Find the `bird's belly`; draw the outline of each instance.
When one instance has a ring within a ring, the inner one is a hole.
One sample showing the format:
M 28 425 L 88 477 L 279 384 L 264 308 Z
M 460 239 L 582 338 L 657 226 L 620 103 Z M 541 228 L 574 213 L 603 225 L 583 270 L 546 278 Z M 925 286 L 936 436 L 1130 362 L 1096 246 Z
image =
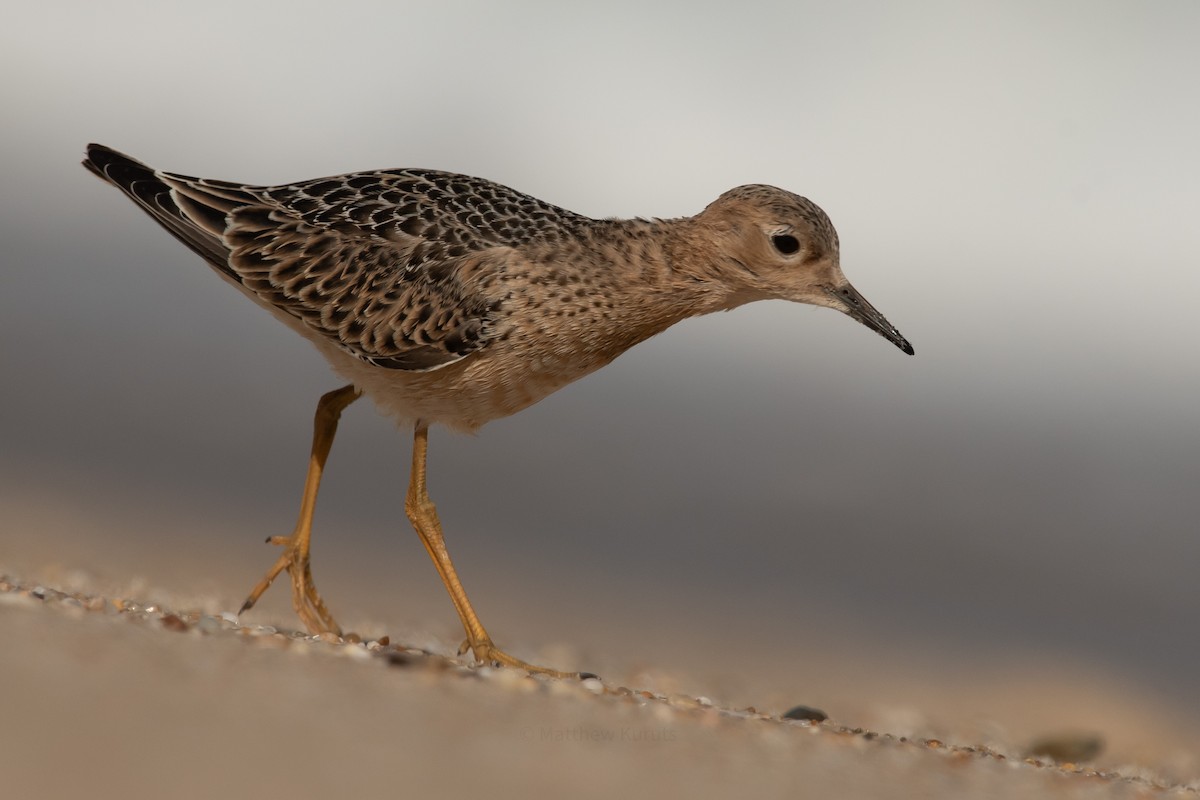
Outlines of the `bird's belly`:
M 383 413 L 404 424 L 419 419 L 463 431 L 473 431 L 492 420 L 508 416 L 530 406 L 571 382 L 599 368 L 612 360 L 597 354 L 535 351 L 520 347 L 506 348 L 497 352 L 480 351 L 454 363 L 426 372 L 386 369 L 361 361 L 338 349 L 315 341 L 336 371 L 369 396 Z

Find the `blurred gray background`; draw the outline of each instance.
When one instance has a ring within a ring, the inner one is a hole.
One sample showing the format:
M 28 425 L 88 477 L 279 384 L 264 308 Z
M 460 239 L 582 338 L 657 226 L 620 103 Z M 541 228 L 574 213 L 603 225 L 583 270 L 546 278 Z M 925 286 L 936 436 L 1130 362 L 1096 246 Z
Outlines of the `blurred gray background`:
M 78 167 L 85 142 L 100 141 L 173 172 L 271 184 L 376 167 L 424 166 L 483 176 L 590 216 L 692 215 L 730 186 L 765 181 L 802 193 L 824 206 L 840 231 L 845 274 L 916 346 L 914 359 L 837 313 L 778 301 L 683 323 L 527 411 L 468 437 L 434 431 L 429 476 L 455 558 L 484 620 L 501 643 L 569 642 L 587 655 L 647 642 L 643 654 L 665 664 L 734 645 L 756 654 L 743 670 L 851 640 L 884 654 L 938 652 L 971 664 L 1028 653 L 1140 681 L 1191 715 L 1200 709 L 1198 478 L 1200 474 L 1200 351 L 1194 323 L 1200 290 L 1199 4 L 1082 1 L 1054 3 L 609 3 L 592 8 L 556 3 L 206 3 L 201 7 L 131 3 L 26 4 L 0 32 L 2 290 L 0 296 L 0 559 L 34 569 L 49 561 L 217 597 L 232 610 L 277 554 L 260 539 L 292 528 L 317 396 L 340 384 L 309 345 L 239 295 L 119 194 Z M 457 620 L 402 512 L 411 437 L 361 403 L 346 413 L 319 508 L 315 570 L 332 608 L 344 618 L 422 627 L 453 640 Z M 274 589 L 264 616 L 291 625 L 285 588 Z

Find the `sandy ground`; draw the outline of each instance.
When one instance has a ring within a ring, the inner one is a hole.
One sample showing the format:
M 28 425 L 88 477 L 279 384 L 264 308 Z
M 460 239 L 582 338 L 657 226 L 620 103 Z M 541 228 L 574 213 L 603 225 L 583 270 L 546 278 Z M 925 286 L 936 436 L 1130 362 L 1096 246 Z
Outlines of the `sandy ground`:
M 708 698 L 636 689 L 605 681 L 540 680 L 518 671 L 473 668 L 451 658 L 376 640 L 359 643 L 327 642 L 266 626 L 240 625 L 223 616 L 57 589 L 9 578 L 0 581 L 0 624 L 8 644 L 0 661 L 5 697 L 4 783 L 11 796 L 96 797 L 378 796 L 385 791 L 506 796 L 610 796 L 635 790 L 718 797 L 732 795 L 872 797 L 1135 797 L 1196 793 L 1142 768 L 1107 769 L 1026 756 L 1011 746 L 893 735 L 827 722 L 792 721 L 754 708 L 732 709 Z
M 710 797 L 739 795 L 819 797 L 1110 797 L 1191 796 L 1197 793 L 1195 752 L 1165 728 L 1152 733 L 1153 715 L 1131 713 L 1128 725 L 1157 746 L 1157 762 L 1114 764 L 1102 755 L 1090 762 L 1093 733 L 1057 734 L 1061 763 L 1048 756 L 1030 756 L 1030 742 L 1011 740 L 1002 730 L 957 732 L 910 710 L 874 708 L 872 729 L 835 719 L 819 723 L 782 719 L 783 708 L 732 707 L 718 697 L 668 691 L 690 679 L 641 667 L 601 680 L 544 680 L 516 671 L 474 667 L 446 655 L 446 643 L 418 646 L 371 639 L 356 644 L 322 641 L 285 628 L 235 623 L 232 614 L 212 608 L 181 608 L 87 591 L 92 579 L 77 572 L 59 579 L 76 588 L 10 576 L 0 579 L 0 684 L 3 688 L 0 776 L 7 796 L 171 797 L 175 798 L 380 796 L 385 792 L 432 792 L 439 796 L 612 796 L 636 791 Z M 1046 682 L 1025 688 L 1051 701 L 1062 688 Z M 572 660 L 572 654 L 550 648 L 533 656 Z M 1092 696 L 1095 703 L 1128 702 L 1113 696 Z
M 459 635 L 448 603 L 428 577 L 411 578 L 401 565 L 387 565 L 388 585 L 361 573 L 339 575 L 337 552 L 316 567 L 327 596 L 361 643 L 319 641 L 296 632 L 284 587 L 273 587 L 260 607 L 238 623 L 231 613 L 274 552 L 240 531 L 248 546 L 235 554 L 197 520 L 192 538 L 139 509 L 133 517 L 117 509 L 77 509 L 39 496 L 7 497 L 0 557 L 0 797 L 172 797 L 170 798 L 384 796 L 386 793 L 435 792 L 436 796 L 610 796 L 659 793 L 692 797 L 1150 797 L 1200 794 L 1200 733 L 1154 689 L 1101 668 L 1032 652 L 982 653 L 976 660 L 923 644 L 814 633 L 812 642 L 744 633 L 751 621 L 704 600 L 705 586 L 675 603 L 624 608 L 612 596 L 586 622 L 563 618 L 553 603 L 527 603 L 531 584 L 545 579 L 499 561 L 471 582 L 494 634 L 515 656 L 568 669 L 589 669 L 602 681 L 544 681 L 512 670 L 477 668 L 453 657 Z M 820 724 L 781 717 L 793 705 L 823 708 L 831 718 Z M 399 583 L 406 617 L 384 617 Z M 580 593 L 591 589 L 585 565 L 569 578 Z M 1031 755 L 1037 740 L 1058 744 L 1051 755 Z M 407 565 L 415 576 L 433 571 L 419 560 Z

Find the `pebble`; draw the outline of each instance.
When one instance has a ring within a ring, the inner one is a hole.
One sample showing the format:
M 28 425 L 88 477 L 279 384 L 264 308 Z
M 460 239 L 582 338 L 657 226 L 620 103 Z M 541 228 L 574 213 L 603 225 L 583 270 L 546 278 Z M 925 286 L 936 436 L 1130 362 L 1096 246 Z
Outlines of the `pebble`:
M 701 707 L 701 703 L 695 698 L 681 694 L 673 694 L 667 698 L 667 702 L 672 706 L 679 708 L 693 709 Z
M 1030 745 L 1026 752 L 1029 757 L 1044 756 L 1060 763 L 1071 762 L 1085 762 L 1093 760 L 1104 748 L 1103 738 L 1095 734 L 1077 733 L 1061 733 L 1053 735 L 1041 737 Z
M 782 719 L 795 720 L 802 720 L 816 722 L 822 722 L 828 719 L 828 715 L 821 710 L 803 705 L 798 705 L 788 710 L 782 715 Z

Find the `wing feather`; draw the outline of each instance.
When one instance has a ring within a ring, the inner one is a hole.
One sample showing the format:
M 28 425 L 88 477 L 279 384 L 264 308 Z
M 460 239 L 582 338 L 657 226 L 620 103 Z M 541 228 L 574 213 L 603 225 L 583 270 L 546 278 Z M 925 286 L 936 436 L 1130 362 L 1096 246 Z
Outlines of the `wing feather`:
M 523 257 L 522 247 L 562 239 L 591 220 L 485 180 L 430 170 L 394 170 L 358 173 L 274 187 L 249 186 L 158 171 L 104 146 L 90 145 L 85 167 L 119 188 L 171 234 L 262 301 L 285 311 L 357 358 L 389 369 L 433 370 L 476 352 L 502 333 L 503 273 Z

